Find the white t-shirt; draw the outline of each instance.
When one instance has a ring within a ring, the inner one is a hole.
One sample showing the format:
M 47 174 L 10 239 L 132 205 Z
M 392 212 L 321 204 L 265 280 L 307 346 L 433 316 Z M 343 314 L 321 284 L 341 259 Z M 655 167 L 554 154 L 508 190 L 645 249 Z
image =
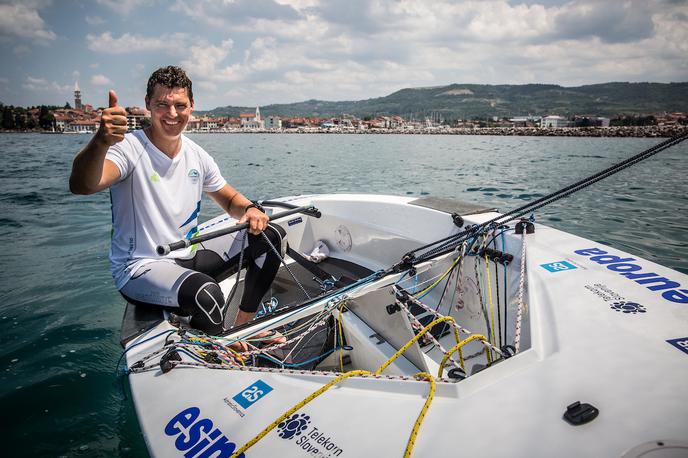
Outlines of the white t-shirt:
M 105 157 L 117 165 L 121 174 L 120 181 L 110 187 L 113 227 L 110 252 L 111 270 L 117 288 L 121 289 L 136 271 L 147 263 L 160 258 L 156 251 L 158 245 L 191 238 L 196 231 L 203 192 L 219 191 L 226 183 L 216 163 L 206 151 L 183 135 L 180 153 L 171 159 L 151 143 L 142 129 L 125 135 L 124 140 L 111 147 Z M 167 258 L 182 258 L 191 256 L 192 247 L 168 254 Z

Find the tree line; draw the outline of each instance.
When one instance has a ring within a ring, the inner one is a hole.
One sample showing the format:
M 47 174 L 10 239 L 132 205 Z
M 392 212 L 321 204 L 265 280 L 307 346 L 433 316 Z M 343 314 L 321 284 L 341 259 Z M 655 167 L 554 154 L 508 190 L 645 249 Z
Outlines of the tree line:
M 49 130 L 53 128 L 55 123 L 55 118 L 52 111 L 63 107 L 42 105 L 31 107 L 17 107 L 0 103 L 0 125 L 3 130 L 31 130 L 40 129 Z M 35 114 L 33 113 L 36 109 L 38 110 Z

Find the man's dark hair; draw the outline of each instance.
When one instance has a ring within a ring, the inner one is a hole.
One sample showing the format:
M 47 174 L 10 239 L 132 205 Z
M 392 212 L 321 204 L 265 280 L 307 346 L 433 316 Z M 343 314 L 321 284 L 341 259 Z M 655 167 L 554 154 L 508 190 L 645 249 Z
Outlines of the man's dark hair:
M 189 99 L 193 103 L 192 83 L 183 69 L 175 66 L 168 66 L 157 69 L 150 77 L 148 81 L 146 98 L 150 99 L 154 92 L 155 86 L 159 84 L 170 89 L 175 88 L 187 88 Z

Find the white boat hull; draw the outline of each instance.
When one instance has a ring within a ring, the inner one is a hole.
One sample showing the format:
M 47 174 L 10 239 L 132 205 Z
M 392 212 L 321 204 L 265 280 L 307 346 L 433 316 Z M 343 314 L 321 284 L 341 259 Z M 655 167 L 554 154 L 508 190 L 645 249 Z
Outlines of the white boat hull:
M 413 449 L 413 456 L 488 456 L 493 457 L 620 456 L 644 442 L 667 440 L 682 441 L 688 437 L 688 276 L 613 248 L 536 223 L 534 233 L 526 235 L 523 319 L 519 353 L 482 371 L 470 369 L 466 380 L 438 382 L 436 394 L 420 428 Z M 129 381 L 140 424 L 152 456 L 229 456 L 288 410 L 336 377 L 338 373 L 281 369 L 226 369 L 181 365 L 166 373 L 155 369 L 130 373 Z M 380 377 L 352 377 L 336 385 L 295 412 L 246 451 L 245 456 L 403 456 L 415 422 L 427 396 L 431 384 L 411 377 L 422 369 L 436 375 L 442 352 L 425 350 L 399 359 Z M 317 240 L 325 240 L 333 255 L 375 270 L 396 264 L 405 252 L 459 231 L 446 212 L 417 205 L 412 198 L 358 195 L 322 195 L 285 199 L 292 203 L 314 205 L 324 214 L 320 219 L 302 216 L 283 221 L 292 248 L 306 253 Z M 462 307 L 450 306 L 451 313 L 464 328 L 486 335 L 491 322 L 496 346 L 514 343 L 520 279 L 522 237 L 511 229 L 496 241 L 500 249 L 514 256 L 505 279 L 502 265 L 485 272 L 484 260 L 477 261 L 483 282 L 490 276 L 490 294 L 507 289 L 509 302 L 502 301 L 506 332 L 497 335 L 494 304 L 480 303 L 474 281 L 476 257 L 465 260 Z M 399 348 L 378 338 L 355 313 L 346 312 L 343 322 L 345 335 L 354 348 L 351 357 L 356 369 L 373 370 Z M 129 367 L 163 346 L 165 335 L 137 344 L 173 326 L 164 322 L 128 343 L 127 363 Z M 567 406 L 577 401 L 595 406 L 600 414 L 588 423 L 575 426 L 562 419 Z M 494 212 L 463 215 L 467 224 L 478 224 L 496 217 Z M 435 307 L 441 290 L 422 299 Z M 453 345 L 452 334 L 439 340 L 447 349 Z M 466 347 L 469 355 L 482 347 L 476 342 Z M 310 310 L 322 310 L 325 305 L 315 303 Z M 487 363 L 483 357 L 466 364 Z M 421 368 L 412 358 L 423 358 Z

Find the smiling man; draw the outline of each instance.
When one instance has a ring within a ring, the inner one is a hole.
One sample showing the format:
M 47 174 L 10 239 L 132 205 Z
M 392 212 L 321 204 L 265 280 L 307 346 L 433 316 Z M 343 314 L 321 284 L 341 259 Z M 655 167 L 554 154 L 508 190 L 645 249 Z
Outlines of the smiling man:
M 218 283 L 236 270 L 243 250 L 248 263 L 244 291 L 235 324 L 242 324 L 253 318 L 261 299 L 270 287 L 280 265 L 279 251 L 282 239 L 278 231 L 268 224 L 268 217 L 255 205 L 226 182 L 212 157 L 202 148 L 182 134 L 193 110 L 192 82 L 181 68 L 171 66 L 157 69 L 149 78 L 145 103 L 151 114 L 151 127 L 127 134 L 126 110 L 118 105 L 115 91 L 109 92 L 109 107 L 103 111 L 99 129 L 87 146 L 75 157 L 69 183 L 74 194 L 90 194 L 109 188 L 111 197 L 113 229 L 110 253 L 111 269 L 117 289 L 131 304 L 169 307 L 179 314 L 191 317 L 191 325 L 210 334 L 222 332 L 227 309 L 224 297 Z M 249 222 L 249 229 L 199 244 L 163 257 L 156 253 L 157 245 L 185 238 L 190 239 L 197 231 L 198 218 L 203 191 L 211 196 L 220 207 L 240 223 Z M 274 340 L 284 339 L 277 335 Z

